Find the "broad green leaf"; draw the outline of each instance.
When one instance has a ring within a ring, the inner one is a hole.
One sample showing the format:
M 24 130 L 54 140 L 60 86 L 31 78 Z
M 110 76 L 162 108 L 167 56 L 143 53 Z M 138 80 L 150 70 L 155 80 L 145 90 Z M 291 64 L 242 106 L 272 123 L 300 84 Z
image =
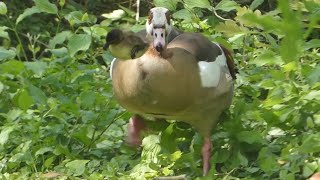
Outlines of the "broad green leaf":
M 181 0 L 154 0 L 153 2 L 156 7 L 164 7 L 170 10 L 171 11 L 177 10 L 176 9 L 178 1 L 179 2 L 181 2 Z
M 46 62 L 40 61 L 34 61 L 32 62 L 25 62 L 25 67 L 30 70 L 36 75 L 39 77 L 41 77 L 47 68 L 48 66 Z
M 85 91 L 80 94 L 81 106 L 86 108 L 90 108 L 94 105 L 96 98 L 96 94 L 93 92 L 89 91 Z
M 91 143 L 92 140 L 87 136 L 88 134 L 88 128 L 89 127 L 86 126 L 82 127 L 78 129 L 77 130 L 76 132 L 72 133 L 72 135 L 71 136 L 76 139 L 83 143 L 86 147 L 87 146 Z
M 263 0 L 255 0 L 251 3 L 250 8 L 250 9 L 254 10 L 255 9 L 259 6 L 265 1 Z
M 6 15 L 7 13 L 7 8 L 5 3 L 4 2 L 0 2 L 0 15 Z
M 36 7 L 43 12 L 45 12 L 51 14 L 56 14 L 58 13 L 58 9 L 55 4 L 50 3 L 48 0 L 33 0 L 35 3 Z
M 129 16 L 134 17 L 136 14 L 136 12 L 129 9 L 119 4 L 119 7 L 125 11 Z
M 173 14 L 173 18 L 178 19 L 182 19 L 186 21 L 187 22 L 192 22 L 192 17 L 194 16 L 190 11 L 186 9 L 181 9 L 183 10 L 180 10 L 176 12 Z
M 221 10 L 227 12 L 228 12 L 237 8 L 238 6 L 238 5 L 235 1 L 227 0 L 223 0 L 219 2 L 215 7 L 216 10 Z
M 63 48 L 53 49 L 49 49 L 49 50 L 54 56 L 59 57 L 63 57 L 67 55 L 68 55 L 68 49 L 65 47 L 61 47 Z
M 17 19 L 16 20 L 16 24 L 17 24 L 27 17 L 32 15 L 36 13 L 40 13 L 42 12 L 38 7 L 34 6 L 33 7 L 25 9 L 23 13 L 19 15 Z
M 83 174 L 86 168 L 86 164 L 90 161 L 88 160 L 76 160 L 69 162 L 65 165 L 67 169 L 69 174 L 75 176 L 79 176 Z
M 224 23 L 221 23 L 216 26 L 215 30 L 220 31 L 218 32 L 222 32 L 224 33 L 229 37 L 241 34 L 245 34 L 249 31 L 246 28 L 238 26 L 235 21 L 229 20 Z
M 70 31 L 63 31 L 61 32 L 60 32 L 57 34 L 51 39 L 50 38 L 49 44 L 49 48 L 54 49 L 57 44 L 61 44 L 72 35 L 72 32 Z
M 114 10 L 113 12 L 105 14 L 102 14 L 103 17 L 110 19 L 114 21 L 114 20 L 118 20 L 125 16 L 125 11 L 121 9 L 117 9 L 119 10 Z
M 7 38 L 5 39 L 10 39 L 9 36 L 8 32 L 5 31 L 9 28 L 5 26 L 0 26 L 0 37 Z
M 262 54 L 258 55 L 251 63 L 252 63 L 258 66 L 271 65 L 282 65 L 284 63 L 279 55 L 278 55 L 274 52 L 270 50 L 264 50 L 263 49 Z
M 0 47 L 0 62 L 4 60 L 11 59 L 13 59 L 16 55 L 15 51 L 10 49 L 8 50 L 2 47 Z
M 6 127 L 2 128 L 0 135 L 0 145 L 2 145 L 2 146 L 7 143 L 7 142 L 9 138 L 10 133 L 14 130 L 14 127 L 10 126 L 8 127 L 4 126 Z
M 255 131 L 244 131 L 240 132 L 237 136 L 238 140 L 243 142 L 247 142 L 249 144 L 253 144 L 255 143 L 260 144 L 264 144 L 264 140 L 261 134 L 262 133 L 259 133 Z
M 312 86 L 313 85 L 315 84 L 315 83 L 320 81 L 320 66 L 318 63 L 318 66 L 317 66 L 312 70 L 307 78 Z
M 319 48 L 320 46 L 320 39 L 313 39 L 305 43 L 304 44 L 304 49 L 307 50 L 311 49 L 312 48 Z
M 306 138 L 302 141 L 302 145 L 299 148 L 300 151 L 306 153 L 315 153 L 320 152 L 320 133 L 316 133 L 314 134 L 306 135 Z
M 18 104 L 21 109 L 26 110 L 33 104 L 33 100 L 31 96 L 30 96 L 26 90 L 24 90 L 20 92 L 18 98 Z
M 184 0 L 184 5 L 188 7 L 189 8 L 193 8 L 197 7 L 199 8 L 210 9 L 212 8 L 209 1 L 207 0 Z
M 276 156 L 271 152 L 270 151 L 267 147 L 265 147 L 261 149 L 258 156 L 258 163 L 261 169 L 266 172 L 269 173 L 273 171 L 274 170 L 279 168 L 279 164 L 277 162 Z
M 65 16 L 63 17 L 68 20 L 68 21 L 71 25 L 72 27 L 75 24 L 80 24 L 84 22 L 82 21 L 83 13 L 81 11 L 75 11 L 71 12 Z
M 30 83 L 28 85 L 28 91 L 30 95 L 33 99 L 35 103 L 38 103 L 44 105 L 46 104 L 47 98 L 44 92 L 39 88 L 35 86 Z
M 84 51 L 88 49 L 90 47 L 91 43 L 91 36 L 86 34 L 77 34 L 75 35 L 74 35 L 69 38 L 68 45 L 69 52 L 72 58 L 78 51 L 84 50 Z
M 1 64 L 0 65 L 0 72 L 5 73 L 16 75 L 20 74 L 24 69 L 24 63 L 21 62 L 16 60 L 12 60 L 5 62 Z

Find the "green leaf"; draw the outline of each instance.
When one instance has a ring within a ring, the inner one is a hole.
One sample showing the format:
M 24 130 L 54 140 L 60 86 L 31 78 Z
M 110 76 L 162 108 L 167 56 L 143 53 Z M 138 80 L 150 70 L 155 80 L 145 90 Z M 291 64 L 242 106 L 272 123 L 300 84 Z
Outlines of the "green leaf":
M 85 171 L 85 168 L 86 164 L 90 161 L 88 160 L 75 160 L 70 162 L 69 162 L 65 165 L 67 169 L 69 174 L 74 176 L 78 176 L 82 175 Z
M 34 6 L 33 7 L 25 9 L 23 13 L 19 15 L 17 19 L 16 20 L 16 24 L 17 24 L 27 17 L 32 15 L 36 13 L 40 13 L 42 12 L 38 7 Z
M 16 75 L 20 74 L 24 69 L 24 63 L 21 62 L 16 60 L 12 60 L 8 61 L 4 63 L 0 64 L 0 72 L 5 73 Z
M 320 65 L 317 66 L 312 70 L 307 78 L 309 81 L 311 85 L 313 85 L 318 82 L 320 81 Z
M 61 44 L 72 35 L 72 32 L 70 31 L 63 31 L 61 32 L 60 32 L 57 34 L 51 39 L 50 38 L 49 44 L 49 48 L 54 49 L 57 44 Z
M 36 104 L 37 103 L 44 105 L 46 104 L 47 98 L 45 94 L 42 90 L 35 86 L 30 83 L 28 86 L 28 91 L 30 95 Z
M 235 1 L 227 0 L 223 0 L 219 2 L 215 7 L 216 10 L 221 10 L 227 12 L 228 12 L 237 8 L 238 6 L 238 5 Z
M 313 90 L 311 91 L 303 97 L 303 99 L 308 100 L 320 100 L 320 90 L 316 91 L 317 90 Z
M 0 81 L 0 95 L 2 91 L 3 91 L 4 87 L 3 83 Z
M 265 1 L 263 0 L 255 0 L 251 3 L 250 8 L 250 9 L 254 10 L 255 9 L 259 6 Z
M 36 75 L 39 77 L 41 77 L 47 68 L 47 66 L 48 66 L 46 62 L 40 61 L 36 61 L 32 62 L 25 62 L 25 67 L 30 70 Z
M 91 43 L 91 36 L 86 34 L 77 34 L 75 35 L 74 35 L 69 38 L 68 45 L 69 52 L 72 58 L 78 51 L 84 50 L 84 51 L 88 49 L 90 47 Z
M 272 152 L 271 153 L 267 147 L 265 147 L 261 149 L 258 156 L 258 163 L 261 169 L 266 172 L 269 173 L 270 173 L 274 170 L 279 168 L 279 164 L 277 162 L 276 157 Z
M 320 152 L 320 133 L 316 133 L 316 134 L 305 135 L 308 136 L 301 142 L 303 142 L 301 146 L 299 148 L 300 151 L 306 153 L 315 153 Z
M 263 144 L 264 142 L 264 140 L 261 134 L 262 133 L 259 133 L 255 131 L 244 131 L 240 132 L 237 136 L 238 140 L 241 141 L 246 142 L 250 144 L 258 143 L 259 144 Z
M 278 55 L 274 52 L 270 50 L 263 50 L 260 55 L 259 55 L 255 58 L 254 59 L 251 63 L 252 63 L 258 66 L 271 65 L 282 65 L 284 63 L 279 55 Z
M 5 3 L 4 2 L 0 2 L 0 14 L 3 15 L 7 14 L 7 8 Z
M 209 1 L 207 0 L 184 0 L 184 5 L 188 7 L 189 8 L 195 8 L 195 7 L 207 9 L 211 9 L 211 6 Z
M 226 34 L 226 35 L 230 37 L 231 36 L 246 34 L 249 31 L 246 28 L 238 26 L 235 21 L 229 20 L 227 21 L 224 22 L 226 23 L 221 23 L 217 25 L 215 29 L 220 32 L 222 32 Z
M 8 50 L 3 47 L 0 47 L 0 61 L 6 60 L 9 59 L 13 59 L 16 55 L 15 51 L 10 49 Z
M 32 0 L 34 1 L 37 8 L 43 12 L 45 12 L 51 14 L 56 14 L 58 13 L 58 9 L 55 4 L 50 3 L 48 0 Z
M 5 31 L 9 28 L 5 26 L 0 26 L 0 37 L 7 38 L 5 39 L 10 39 L 9 36 L 8 32 Z
M 181 2 L 181 0 L 154 0 L 153 2 L 156 7 L 164 7 L 170 10 L 171 11 L 177 10 L 176 9 L 178 1 L 179 2 Z
M 187 22 L 192 22 L 192 17 L 194 16 L 190 11 L 186 9 L 181 9 L 183 10 L 180 10 L 176 12 L 173 14 L 173 18 L 178 19 L 182 19 L 186 21 Z
M 80 94 L 81 106 L 87 108 L 89 108 L 93 106 L 95 102 L 96 98 L 96 94 L 93 92 L 89 91 L 85 91 Z
M 5 127 L 1 130 L 0 137 L 0 145 L 2 145 L 2 146 L 7 143 L 7 142 L 9 138 L 10 133 L 14 130 L 14 127 L 10 126 L 9 127 Z
M 320 46 L 320 39 L 313 39 L 309 41 L 305 43 L 304 44 L 304 50 L 308 50 L 314 48 L 319 48 Z
M 105 14 L 102 14 L 103 17 L 110 19 L 114 21 L 114 20 L 118 20 L 125 16 L 125 11 L 121 9 L 117 9 L 119 10 L 114 10 L 113 12 Z
M 40 148 L 40 149 L 36 151 L 35 156 L 43 155 L 44 154 L 48 152 L 52 152 L 53 150 L 53 148 L 49 147 L 44 147 Z
M 24 90 L 20 92 L 18 98 L 18 105 L 21 109 L 26 110 L 33 104 L 33 100 L 31 96 L 30 96 L 26 90 Z

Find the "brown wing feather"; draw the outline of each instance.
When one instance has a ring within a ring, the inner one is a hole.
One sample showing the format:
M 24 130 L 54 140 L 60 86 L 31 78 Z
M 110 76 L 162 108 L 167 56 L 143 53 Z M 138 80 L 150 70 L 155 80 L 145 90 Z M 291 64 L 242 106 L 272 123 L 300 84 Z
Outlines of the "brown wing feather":
M 227 65 L 231 75 L 233 79 L 236 79 L 236 72 L 237 74 L 236 68 L 234 62 L 234 60 L 231 54 L 230 50 L 229 50 L 221 45 L 219 46 L 221 47 L 223 51 L 226 56 L 227 60 Z

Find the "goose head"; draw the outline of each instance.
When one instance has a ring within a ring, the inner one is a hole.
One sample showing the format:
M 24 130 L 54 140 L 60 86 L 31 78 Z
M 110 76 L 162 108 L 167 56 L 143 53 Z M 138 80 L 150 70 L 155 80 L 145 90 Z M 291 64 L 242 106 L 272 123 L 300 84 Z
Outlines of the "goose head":
M 124 33 L 119 29 L 114 29 L 110 31 L 106 37 L 106 43 L 103 48 L 106 49 L 108 49 L 110 45 L 114 45 L 118 44 L 122 41 L 124 37 Z
M 147 35 L 153 39 L 153 43 L 152 44 L 155 49 L 159 52 L 160 52 L 165 49 L 166 46 L 168 42 L 168 36 L 172 30 L 171 22 L 171 16 L 169 10 L 163 7 L 155 7 L 150 10 L 148 19 L 147 20 L 146 25 L 146 29 Z

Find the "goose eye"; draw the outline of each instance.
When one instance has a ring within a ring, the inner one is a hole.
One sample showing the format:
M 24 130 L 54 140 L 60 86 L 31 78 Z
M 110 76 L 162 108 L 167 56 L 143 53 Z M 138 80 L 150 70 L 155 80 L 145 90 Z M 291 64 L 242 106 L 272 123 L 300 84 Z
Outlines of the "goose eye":
M 155 37 L 157 37 L 157 33 L 155 33 Z
M 153 32 L 152 30 L 151 33 L 152 37 L 154 33 Z
M 163 33 L 161 33 L 161 37 L 163 37 Z

